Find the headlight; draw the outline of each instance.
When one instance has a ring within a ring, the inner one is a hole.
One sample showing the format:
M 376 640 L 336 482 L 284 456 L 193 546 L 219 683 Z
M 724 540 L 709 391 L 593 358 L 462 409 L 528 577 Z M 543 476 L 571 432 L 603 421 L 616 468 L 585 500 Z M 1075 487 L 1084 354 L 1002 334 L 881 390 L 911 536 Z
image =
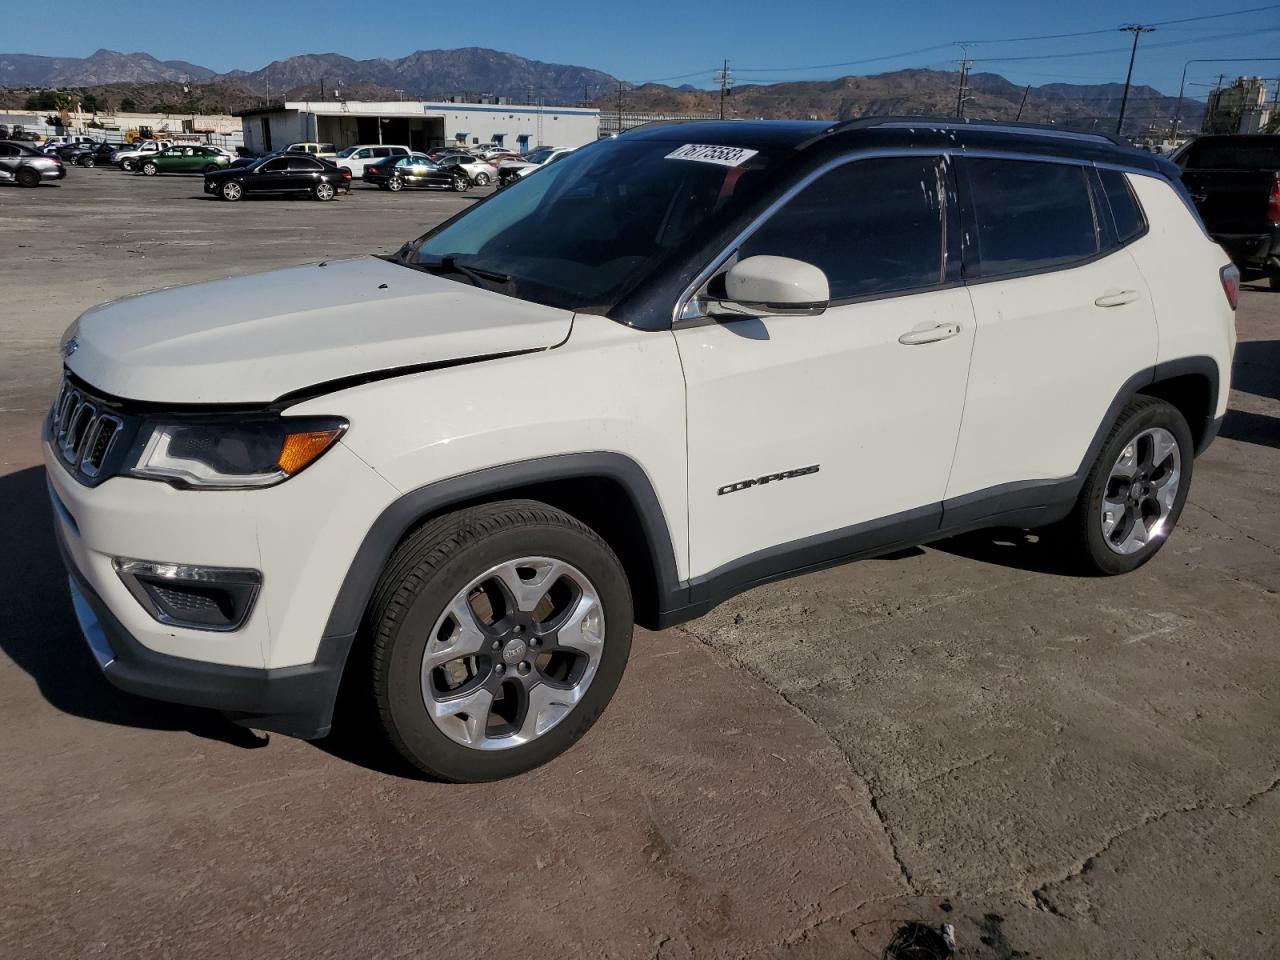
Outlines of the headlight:
M 265 487 L 284 481 L 314 462 L 339 439 L 348 423 L 338 418 L 274 418 L 159 423 L 147 424 L 142 433 L 141 451 L 130 472 L 133 476 L 167 481 L 182 486 L 215 489 Z

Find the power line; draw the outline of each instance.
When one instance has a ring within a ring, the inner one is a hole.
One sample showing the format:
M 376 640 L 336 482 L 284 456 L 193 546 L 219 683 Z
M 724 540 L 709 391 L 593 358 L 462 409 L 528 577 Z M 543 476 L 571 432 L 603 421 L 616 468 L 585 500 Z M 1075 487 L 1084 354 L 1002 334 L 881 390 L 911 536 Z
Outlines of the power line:
M 962 41 L 971 45 L 1061 39 L 1110 34 L 1115 28 L 1046 35 Z M 1150 26 L 1157 27 L 1235 16 L 1275 9 L 1280 9 L 1280 4 L 1270 4 L 1268 5 L 1221 13 L 1153 22 Z

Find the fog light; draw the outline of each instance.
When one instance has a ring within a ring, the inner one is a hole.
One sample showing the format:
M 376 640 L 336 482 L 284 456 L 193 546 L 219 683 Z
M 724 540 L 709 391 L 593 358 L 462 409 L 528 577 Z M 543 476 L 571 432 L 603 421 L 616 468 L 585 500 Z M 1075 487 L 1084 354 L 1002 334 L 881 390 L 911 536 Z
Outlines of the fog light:
M 125 586 L 154 619 L 167 625 L 211 631 L 233 631 L 242 626 L 251 612 L 262 582 L 261 572 L 250 569 L 203 566 L 114 558 L 113 565 Z

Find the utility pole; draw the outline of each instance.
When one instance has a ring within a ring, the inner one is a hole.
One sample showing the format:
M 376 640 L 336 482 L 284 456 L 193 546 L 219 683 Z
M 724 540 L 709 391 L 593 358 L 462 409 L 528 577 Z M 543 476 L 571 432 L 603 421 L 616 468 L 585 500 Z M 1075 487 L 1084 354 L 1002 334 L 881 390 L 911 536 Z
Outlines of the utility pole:
M 1015 122 L 1020 121 L 1023 111 L 1025 107 L 1031 86 L 1029 83 L 1025 88 L 1017 113 L 1015 117 Z
M 623 111 L 624 81 L 618 81 L 617 108 L 617 133 L 620 134 L 623 132 Z
M 1219 74 L 1215 86 L 1213 93 L 1210 95 L 1208 112 L 1204 122 L 1204 132 L 1212 134 L 1214 131 L 1214 121 L 1216 117 L 1220 99 L 1222 85 L 1225 78 L 1225 74 Z
M 321 75 L 319 82 L 319 99 L 323 102 L 325 98 L 325 78 Z
M 725 59 L 721 71 L 717 72 L 716 77 L 720 85 L 719 112 L 719 116 L 721 120 L 725 119 L 726 107 L 726 100 L 729 93 L 730 86 L 730 77 L 727 59 Z
M 1126 112 L 1137 48 L 1140 37 L 1143 33 L 1152 32 L 1157 28 L 1150 26 L 1131 24 L 1120 28 L 1121 32 L 1131 32 L 1133 36 L 1133 43 L 1116 130 L 1116 135 L 1121 135 Z
M 964 119 L 964 104 L 967 99 L 967 84 L 970 62 L 966 55 L 962 60 L 959 81 L 955 116 L 960 119 Z

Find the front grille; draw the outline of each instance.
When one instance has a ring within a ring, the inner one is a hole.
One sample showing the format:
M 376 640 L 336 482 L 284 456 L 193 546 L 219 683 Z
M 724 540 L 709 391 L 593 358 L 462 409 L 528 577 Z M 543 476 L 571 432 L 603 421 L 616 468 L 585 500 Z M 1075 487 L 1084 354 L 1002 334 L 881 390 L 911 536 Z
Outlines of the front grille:
M 83 482 L 93 482 L 102 478 L 105 466 L 124 432 L 125 422 L 123 416 L 112 410 L 107 402 L 91 394 L 65 377 L 50 414 L 48 431 L 50 444 L 71 473 Z

